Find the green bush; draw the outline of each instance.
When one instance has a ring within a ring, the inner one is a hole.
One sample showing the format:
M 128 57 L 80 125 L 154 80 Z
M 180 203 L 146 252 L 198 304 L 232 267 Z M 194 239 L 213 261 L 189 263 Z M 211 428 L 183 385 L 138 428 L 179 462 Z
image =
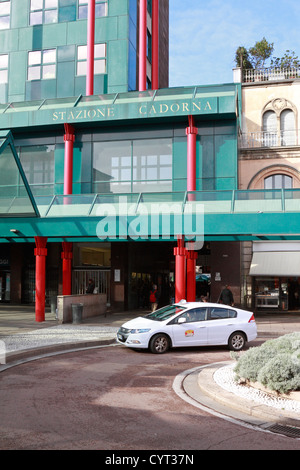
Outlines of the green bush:
M 300 333 L 293 333 L 271 340 L 267 341 L 259 347 L 251 348 L 240 357 L 234 370 L 236 374 L 237 379 L 243 378 L 253 382 L 259 382 L 268 388 L 276 391 L 280 393 L 287 393 L 291 391 L 300 390 Z

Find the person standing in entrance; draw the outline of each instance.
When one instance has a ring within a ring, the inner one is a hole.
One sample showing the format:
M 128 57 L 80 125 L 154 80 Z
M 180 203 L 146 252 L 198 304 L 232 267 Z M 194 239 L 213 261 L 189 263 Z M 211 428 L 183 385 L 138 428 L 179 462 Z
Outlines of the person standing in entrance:
M 153 312 L 157 309 L 158 303 L 158 295 L 157 286 L 154 284 L 150 292 L 150 296 L 149 298 L 151 306 L 151 311 Z
M 93 294 L 95 286 L 95 284 L 93 280 L 91 279 L 89 279 L 88 284 L 86 291 L 86 294 Z
M 229 285 L 226 285 L 224 289 L 222 291 L 219 298 L 219 303 L 221 303 L 227 305 L 233 306 L 234 304 L 233 294 L 232 293 Z

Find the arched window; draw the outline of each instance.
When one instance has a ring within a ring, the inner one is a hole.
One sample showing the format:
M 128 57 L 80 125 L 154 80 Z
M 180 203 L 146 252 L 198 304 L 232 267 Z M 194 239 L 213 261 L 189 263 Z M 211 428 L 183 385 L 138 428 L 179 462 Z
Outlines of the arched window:
M 281 174 L 276 174 L 269 176 L 264 179 L 264 189 L 291 189 L 293 186 L 293 181 L 292 177 L 287 175 Z
M 285 109 L 280 115 L 280 121 L 281 141 L 281 145 L 294 145 L 295 143 L 295 139 L 296 135 L 295 130 L 295 119 L 294 112 L 289 109 Z
M 268 111 L 264 113 L 263 118 L 263 140 L 264 146 L 274 146 L 278 145 L 277 128 L 277 117 L 275 112 L 273 111 Z

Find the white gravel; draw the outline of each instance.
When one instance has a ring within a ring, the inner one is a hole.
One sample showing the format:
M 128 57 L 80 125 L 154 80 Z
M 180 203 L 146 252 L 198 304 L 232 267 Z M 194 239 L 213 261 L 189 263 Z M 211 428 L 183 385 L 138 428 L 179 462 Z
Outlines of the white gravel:
M 235 375 L 233 369 L 235 366 L 235 364 L 231 364 L 220 368 L 214 373 L 214 381 L 222 388 L 236 395 L 263 405 L 269 406 L 278 409 L 282 410 L 291 411 L 295 413 L 300 414 L 300 402 L 293 400 L 279 397 L 271 396 L 264 392 L 254 388 L 243 385 L 237 384 L 234 379 Z
M 18 333 L 18 334 L 1 337 L 2 344 L 4 343 L 6 352 L 10 352 L 40 347 L 57 344 L 74 343 L 84 341 L 92 341 L 112 339 L 116 338 L 117 327 L 103 327 L 88 326 L 60 325 L 55 327 L 45 328 L 25 333 Z

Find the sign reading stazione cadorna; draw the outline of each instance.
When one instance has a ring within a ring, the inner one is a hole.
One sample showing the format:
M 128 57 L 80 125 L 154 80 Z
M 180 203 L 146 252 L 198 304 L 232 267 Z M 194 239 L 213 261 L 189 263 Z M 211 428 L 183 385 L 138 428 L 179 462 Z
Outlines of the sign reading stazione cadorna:
M 192 115 L 210 118 L 218 117 L 235 119 L 238 113 L 239 91 L 235 85 L 229 85 L 225 87 L 206 87 L 205 91 L 200 88 L 201 92 L 197 92 L 192 88 L 187 90 L 175 89 L 164 93 L 151 96 L 145 94 L 141 96 L 135 92 L 112 95 L 95 96 L 88 100 L 84 97 L 74 97 L 74 102 L 69 99 L 57 99 L 45 100 L 40 103 L 35 101 L 26 103 L 26 106 L 21 106 L 17 103 L 10 103 L 0 111 L 0 128 L 12 130 L 19 128 L 28 128 L 53 126 L 68 123 L 76 124 L 94 122 L 127 121 L 145 119 L 161 119 Z
M 218 113 L 218 98 L 214 97 L 209 99 L 168 102 L 152 103 L 130 103 L 111 104 L 100 106 L 90 107 L 78 109 L 60 110 L 53 111 L 52 118 L 54 122 L 70 122 L 87 121 L 100 120 L 119 119 L 146 118 L 177 115 L 198 114 L 214 114 Z

